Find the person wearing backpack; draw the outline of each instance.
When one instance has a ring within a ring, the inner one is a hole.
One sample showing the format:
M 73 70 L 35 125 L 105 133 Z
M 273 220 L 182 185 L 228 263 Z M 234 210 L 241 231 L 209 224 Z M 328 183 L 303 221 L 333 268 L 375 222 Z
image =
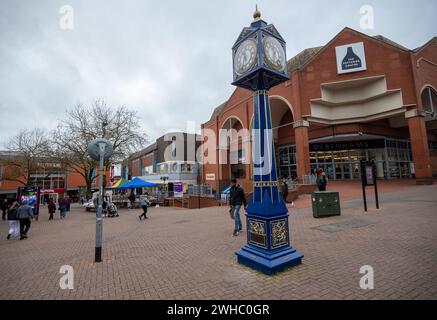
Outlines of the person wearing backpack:
M 7 218 L 9 222 L 9 229 L 7 237 L 8 241 L 11 237 L 16 238 L 20 235 L 20 225 L 17 214 L 18 207 L 19 205 L 17 201 L 15 201 L 8 210 L 7 213 Z

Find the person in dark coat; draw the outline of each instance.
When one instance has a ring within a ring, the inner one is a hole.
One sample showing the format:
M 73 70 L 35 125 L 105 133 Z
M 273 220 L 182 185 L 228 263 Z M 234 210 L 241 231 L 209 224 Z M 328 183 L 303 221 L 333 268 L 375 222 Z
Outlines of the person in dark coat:
M 326 191 L 327 181 L 326 175 L 325 172 L 321 171 L 319 171 L 316 182 L 318 187 L 319 191 Z
M 7 211 L 9 207 L 8 204 L 8 202 L 5 198 L 4 200 L 1 204 L 2 214 L 2 219 L 3 221 L 6 220 Z
M 53 200 L 51 199 L 50 198 L 48 205 L 48 211 L 50 215 L 49 218 L 49 220 L 53 220 L 54 218 L 54 216 L 53 216 L 56 211 L 56 206 Z
M 28 200 L 23 200 L 22 205 L 18 208 L 17 212 L 17 216 L 20 222 L 20 240 L 27 239 L 27 234 L 31 226 L 31 219 L 35 217 L 34 216 L 33 208 L 28 204 Z
M 287 203 L 288 191 L 288 185 L 286 181 L 283 181 L 281 192 L 282 197 L 285 203 Z
M 135 193 L 132 191 L 129 197 L 130 203 L 130 209 L 135 209 L 135 205 L 136 197 Z
M 247 205 L 245 194 L 243 188 L 238 184 L 236 179 L 232 179 L 232 183 L 230 191 L 230 205 L 232 206 L 234 215 L 234 220 L 235 226 L 233 235 L 236 236 L 242 231 L 242 224 L 239 212 L 243 204 L 245 209 L 246 209 Z
M 65 219 L 67 212 L 67 200 L 64 198 L 62 198 L 59 202 L 60 217 L 62 220 Z
M 70 212 L 71 199 L 68 195 L 66 199 L 67 205 L 67 212 Z

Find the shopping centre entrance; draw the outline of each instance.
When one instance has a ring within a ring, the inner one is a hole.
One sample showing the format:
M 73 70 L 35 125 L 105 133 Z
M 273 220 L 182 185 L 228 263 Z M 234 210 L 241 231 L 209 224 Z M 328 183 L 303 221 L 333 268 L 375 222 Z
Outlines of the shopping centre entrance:
M 310 141 L 310 159 L 311 169 L 323 168 L 330 180 L 355 180 L 360 179 L 360 161 L 365 160 L 369 161 L 372 160 L 376 162 L 377 176 L 380 179 L 393 179 L 412 178 L 414 175 L 410 143 L 408 140 L 358 134 L 339 137 L 335 141 L 331 138 Z M 285 178 L 290 177 L 295 177 L 297 170 L 295 145 L 287 145 L 278 147 L 279 155 L 279 171 L 281 176 Z

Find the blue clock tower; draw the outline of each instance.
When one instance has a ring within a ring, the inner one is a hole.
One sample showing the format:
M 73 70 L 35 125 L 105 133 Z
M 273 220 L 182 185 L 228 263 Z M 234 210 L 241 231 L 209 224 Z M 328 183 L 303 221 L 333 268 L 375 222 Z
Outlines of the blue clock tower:
M 247 244 L 236 253 L 239 263 L 260 271 L 269 275 L 282 271 L 286 268 L 295 266 L 301 263 L 303 255 L 291 247 L 288 219 L 288 210 L 279 193 L 279 183 L 277 177 L 275 155 L 271 122 L 271 116 L 268 89 L 289 79 L 286 59 L 285 42 L 274 26 L 262 20 L 257 7 L 254 16 L 254 20 L 249 27 L 244 28 L 233 47 L 233 85 L 251 90 L 254 94 L 253 147 L 253 175 L 254 189 L 252 198 L 247 207 Z

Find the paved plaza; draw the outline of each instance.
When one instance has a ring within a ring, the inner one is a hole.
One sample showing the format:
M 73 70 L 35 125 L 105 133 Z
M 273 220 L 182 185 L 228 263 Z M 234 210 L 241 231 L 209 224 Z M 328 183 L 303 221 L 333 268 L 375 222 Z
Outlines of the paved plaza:
M 39 222 L 33 222 L 28 241 L 6 240 L 7 222 L 1 222 L 0 230 L 0 299 L 437 299 L 437 186 L 416 186 L 409 182 L 402 184 L 381 184 L 381 209 L 376 211 L 372 195 L 369 200 L 369 212 L 364 214 L 358 183 L 330 185 L 349 195 L 342 202 L 342 216 L 314 220 L 307 196 L 297 200 L 290 216 L 290 226 L 292 245 L 305 256 L 301 265 L 274 276 L 267 276 L 238 264 L 234 252 L 246 243 L 245 235 L 232 237 L 233 223 L 225 206 L 196 210 L 169 208 L 150 208 L 150 219 L 140 222 L 138 218 L 140 210 L 131 211 L 121 210 L 119 218 L 105 218 L 104 223 L 103 263 L 94 264 L 95 215 L 75 207 L 65 221 L 47 221 L 48 215 L 43 207 Z M 74 290 L 60 290 L 60 267 L 70 264 L 74 270 Z M 363 265 L 373 266 L 375 288 L 371 290 L 360 289 L 359 282 L 362 275 L 358 272 Z

